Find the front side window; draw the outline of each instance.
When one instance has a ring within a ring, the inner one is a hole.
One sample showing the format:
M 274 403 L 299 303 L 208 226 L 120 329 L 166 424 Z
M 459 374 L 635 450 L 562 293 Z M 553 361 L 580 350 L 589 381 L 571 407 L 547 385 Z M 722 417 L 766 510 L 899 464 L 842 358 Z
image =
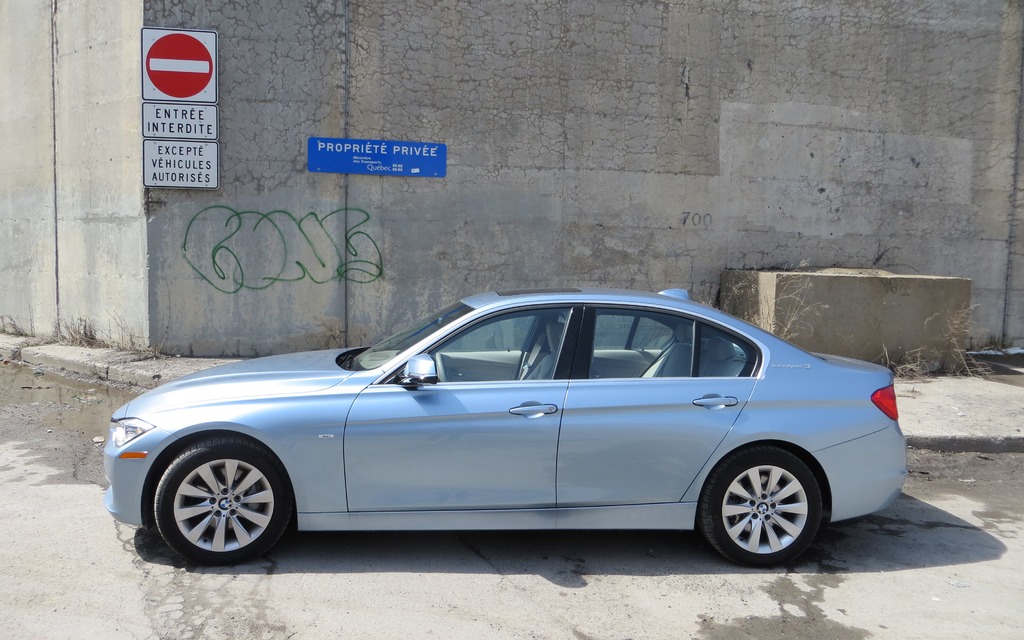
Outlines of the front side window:
M 551 380 L 564 337 L 569 312 L 569 308 L 544 308 L 503 314 L 483 320 L 465 329 L 430 351 L 436 363 L 439 382 L 463 382 L 529 380 Z

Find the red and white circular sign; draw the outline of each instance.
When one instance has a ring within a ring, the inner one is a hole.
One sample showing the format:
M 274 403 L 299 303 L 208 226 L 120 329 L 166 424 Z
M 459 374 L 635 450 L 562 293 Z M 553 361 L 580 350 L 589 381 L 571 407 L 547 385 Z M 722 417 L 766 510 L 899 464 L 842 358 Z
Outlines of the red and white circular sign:
M 207 31 L 176 31 L 143 28 L 143 100 L 167 100 L 187 102 L 217 102 L 216 64 L 216 33 Z

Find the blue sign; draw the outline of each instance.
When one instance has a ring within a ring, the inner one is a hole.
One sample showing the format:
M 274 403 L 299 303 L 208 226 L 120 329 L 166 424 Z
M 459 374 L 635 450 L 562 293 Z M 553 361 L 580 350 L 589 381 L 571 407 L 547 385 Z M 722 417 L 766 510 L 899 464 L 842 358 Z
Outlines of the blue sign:
M 308 141 L 308 170 L 312 172 L 324 172 L 348 174 L 403 176 L 414 177 L 445 177 L 447 165 L 447 145 L 438 143 L 310 137 Z

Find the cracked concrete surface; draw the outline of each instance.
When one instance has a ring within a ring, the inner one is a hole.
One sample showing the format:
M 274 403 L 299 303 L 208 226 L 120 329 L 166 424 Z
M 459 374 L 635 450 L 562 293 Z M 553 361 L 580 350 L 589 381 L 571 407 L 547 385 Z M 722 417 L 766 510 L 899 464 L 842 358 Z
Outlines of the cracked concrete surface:
M 52 376 L 18 368 L 20 375 L 0 387 L 0 565 L 6 568 L 0 586 L 0 625 L 11 640 L 50 638 L 144 639 L 179 638 L 569 638 L 784 638 L 788 637 L 879 638 L 1017 638 L 1018 611 L 1024 583 L 1017 568 L 1024 557 L 1024 516 L 1018 496 L 1024 487 L 1024 454 L 910 452 L 910 478 L 903 496 L 883 513 L 826 527 L 805 555 L 791 565 L 762 571 L 737 567 L 720 558 L 696 533 L 632 532 L 289 533 L 265 558 L 233 568 L 188 567 L 164 545 L 157 533 L 115 523 L 103 509 L 100 451 L 91 441 L 125 393 L 69 381 L 59 390 Z

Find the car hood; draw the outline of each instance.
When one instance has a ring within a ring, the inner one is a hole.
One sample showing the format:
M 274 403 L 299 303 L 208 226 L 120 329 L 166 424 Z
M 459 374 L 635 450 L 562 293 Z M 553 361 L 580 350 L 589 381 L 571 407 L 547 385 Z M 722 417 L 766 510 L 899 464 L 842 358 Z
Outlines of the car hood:
M 147 392 L 120 408 L 114 415 L 114 419 L 142 416 L 163 410 L 245 398 L 283 396 L 316 392 L 336 385 L 350 376 L 351 372 L 341 369 L 335 361 L 344 350 L 323 350 L 264 357 L 218 366 L 183 377 Z

